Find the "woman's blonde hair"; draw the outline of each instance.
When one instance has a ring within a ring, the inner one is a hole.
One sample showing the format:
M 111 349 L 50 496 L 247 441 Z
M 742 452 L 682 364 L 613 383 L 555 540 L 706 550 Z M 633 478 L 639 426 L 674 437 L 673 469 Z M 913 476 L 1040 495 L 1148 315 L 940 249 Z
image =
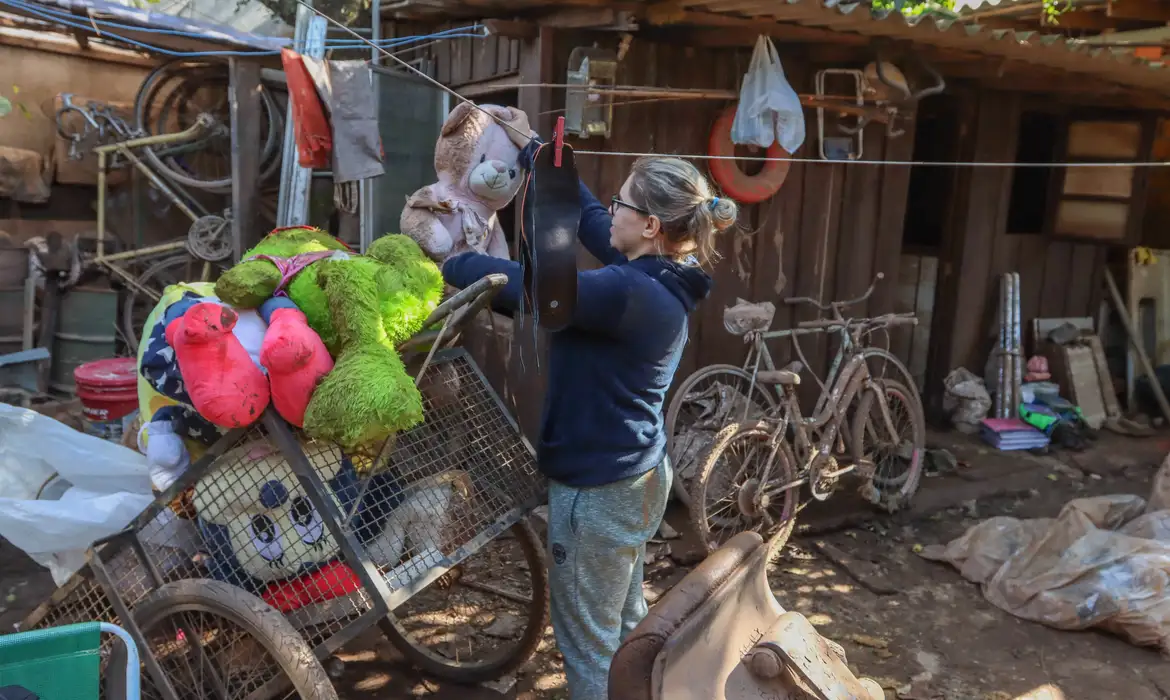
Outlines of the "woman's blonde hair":
M 708 181 L 692 163 L 681 158 L 669 157 L 640 157 L 633 165 L 631 171 L 631 189 L 632 203 L 642 207 L 660 220 L 664 235 L 679 254 L 694 254 L 704 263 L 714 261 L 718 256 L 715 240 L 716 234 L 734 225 L 738 214 L 738 206 L 732 199 L 718 195 Z

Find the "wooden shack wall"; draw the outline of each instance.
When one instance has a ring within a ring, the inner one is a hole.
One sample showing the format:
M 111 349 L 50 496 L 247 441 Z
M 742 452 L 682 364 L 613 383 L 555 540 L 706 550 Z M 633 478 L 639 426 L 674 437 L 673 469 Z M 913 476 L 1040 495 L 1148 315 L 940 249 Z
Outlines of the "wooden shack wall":
M 1101 298 L 1103 272 L 1108 250 L 1107 246 L 1049 238 L 1043 234 L 1009 232 L 1007 224 L 1013 173 L 1012 167 L 956 168 L 956 196 L 939 263 L 937 297 L 931 336 L 937 340 L 932 343 L 926 392 L 928 399 L 941 399 L 942 381 L 948 371 L 961 365 L 981 375 L 997 334 L 999 278 L 1004 272 L 1019 272 L 1021 318 L 1026 325 L 1038 317 L 1095 317 Z M 986 91 L 962 93 L 966 123 L 958 160 L 981 162 L 1012 162 L 1016 156 L 1022 101 L 1020 94 Z M 1022 330 L 1026 349 L 1031 341 L 1027 327 Z
M 723 328 L 722 312 L 739 298 L 771 302 L 778 307 L 773 328 L 787 328 L 818 315 L 813 307 L 791 307 L 782 303 L 786 296 L 805 296 L 827 300 L 861 296 L 879 270 L 887 275 L 869 302 L 856 307 L 856 314 L 893 312 L 909 172 L 907 167 L 793 162 L 781 190 L 769 202 L 742 206 L 739 229 L 722 236 L 719 246 L 720 260 L 710 268 L 715 282 L 712 295 L 692 317 L 691 338 L 677 375 L 680 379 L 705 364 L 742 362 L 748 346 Z M 706 154 L 712 123 L 727 103 L 700 99 L 694 101 L 663 101 L 616 107 L 612 135 L 608 140 L 593 139 L 574 143 L 576 148 L 624 153 Z M 707 49 L 635 41 L 619 67 L 619 84 L 689 88 L 736 89 L 751 57 L 748 51 Z M 582 178 L 602 200 L 618 191 L 634 159 L 627 156 L 580 156 L 577 161 Z M 912 135 L 887 140 L 884 128 L 876 125 L 865 132 L 865 157 L 873 159 L 909 160 L 913 146 Z M 781 55 L 788 79 L 799 92 L 811 91 L 814 67 L 798 51 Z M 818 336 L 801 342 L 812 369 L 822 374 L 828 365 L 826 337 Z M 586 41 L 559 40 L 556 75 L 565 75 L 569 50 Z M 798 155 L 808 156 L 816 146 L 815 112 L 806 111 L 807 140 Z M 775 340 L 771 349 L 777 362 L 787 362 L 792 356 L 790 343 Z

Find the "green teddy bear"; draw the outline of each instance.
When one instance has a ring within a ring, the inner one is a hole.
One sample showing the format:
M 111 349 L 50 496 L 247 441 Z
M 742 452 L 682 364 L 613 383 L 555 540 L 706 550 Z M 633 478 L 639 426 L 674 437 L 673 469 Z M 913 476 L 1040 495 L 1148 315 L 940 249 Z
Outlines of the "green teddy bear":
M 365 255 L 356 255 L 329 233 L 310 227 L 293 227 L 274 230 L 216 282 L 216 297 L 237 308 L 256 308 L 281 291 L 303 312 L 309 325 L 320 337 L 336 362 L 314 391 L 304 415 L 304 430 L 309 437 L 334 442 L 350 453 L 375 451 L 390 437 L 423 421 L 422 398 L 396 350 L 396 346 L 421 330 L 425 321 L 441 300 L 444 285 L 440 270 L 407 235 L 388 234 L 374 241 Z

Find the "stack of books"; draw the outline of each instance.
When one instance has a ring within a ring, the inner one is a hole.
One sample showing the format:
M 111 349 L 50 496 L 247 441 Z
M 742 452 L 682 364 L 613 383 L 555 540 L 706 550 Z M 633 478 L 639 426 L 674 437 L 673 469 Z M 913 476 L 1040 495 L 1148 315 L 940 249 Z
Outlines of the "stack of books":
M 1047 447 L 1049 443 L 1049 436 L 1017 418 L 989 418 L 982 421 L 980 434 L 983 440 L 997 449 L 1006 451 L 1015 450 L 1027 450 Z

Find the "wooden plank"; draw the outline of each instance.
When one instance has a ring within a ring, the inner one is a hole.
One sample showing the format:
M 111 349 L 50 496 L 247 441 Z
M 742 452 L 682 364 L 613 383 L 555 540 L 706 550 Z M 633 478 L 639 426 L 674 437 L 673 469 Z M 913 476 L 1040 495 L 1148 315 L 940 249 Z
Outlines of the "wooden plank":
M 895 291 L 892 301 L 893 305 L 892 311 L 898 313 L 916 312 L 923 255 L 905 254 L 899 264 L 899 273 L 897 277 L 889 280 Z M 898 327 L 891 330 L 890 351 L 909 367 L 913 351 L 913 332 L 910 328 Z M 925 319 L 920 319 L 920 323 L 925 323 Z
M 805 200 L 803 206 L 800 233 L 800 265 L 802 269 L 793 296 L 810 297 L 824 302 L 832 292 L 832 276 L 829 270 L 835 253 L 842 187 L 846 168 L 851 166 L 829 163 L 808 163 L 804 169 L 804 186 Z M 815 335 L 800 344 L 812 370 L 822 377 L 827 366 L 826 353 L 827 343 L 824 335 Z M 801 386 L 802 403 L 811 407 L 819 390 L 814 382 L 803 382 Z M 795 312 L 795 322 L 819 318 L 819 312 L 811 305 L 800 305 Z
M 511 74 L 518 71 L 518 65 L 513 65 L 513 57 L 514 53 L 518 58 L 518 49 L 513 48 L 519 45 L 518 39 L 506 38 L 501 38 L 496 47 L 497 53 L 496 61 L 497 71 L 501 74 Z
M 472 61 L 471 82 L 477 82 L 487 80 L 496 76 L 497 72 L 498 50 L 499 36 L 490 35 L 475 43 Z
M 539 24 L 530 22 L 496 19 L 485 19 L 483 23 L 490 34 L 507 39 L 523 39 L 528 40 L 537 39 L 539 32 Z
M 958 271 L 954 310 L 945 311 L 951 329 L 948 367 L 966 366 L 974 371 L 982 371 L 986 349 L 981 341 L 989 318 L 988 301 L 994 298 L 994 287 L 989 288 L 992 252 L 1001 216 L 1001 207 L 1006 207 L 1004 179 L 1010 177 L 1010 168 L 979 168 L 969 176 L 963 220 L 957 233 L 960 237 L 958 259 L 949 261 Z M 1015 151 L 1004 146 L 1010 142 L 1010 133 L 1017 130 L 1019 117 L 1018 103 L 1008 99 L 1001 93 L 985 93 L 979 97 L 975 125 L 973 160 L 1011 162 Z
M 1040 316 L 1040 304 L 1045 274 L 1045 259 L 1047 239 L 1041 235 L 1030 234 L 1012 236 L 1020 241 L 1018 271 L 1020 275 L 1021 319 L 1027 325 L 1022 331 L 1025 347 L 1034 347 L 1028 345 L 1031 320 Z
M 452 65 L 451 61 L 452 55 L 452 41 L 440 41 L 430 47 L 435 64 L 436 79 L 441 83 L 446 84 L 450 84 L 452 80 Z M 452 24 L 446 23 L 438 29 L 444 31 L 452 28 Z
M 899 277 L 898 266 L 903 258 L 902 251 L 905 216 L 908 203 L 911 168 L 907 166 L 885 165 L 882 170 L 880 187 L 881 191 L 877 221 L 873 271 L 885 274 L 885 281 L 879 284 L 869 306 L 870 314 L 883 314 L 893 310 L 894 288 Z M 914 142 L 913 130 L 908 129 L 906 134 L 886 141 L 884 159 L 888 161 L 909 161 L 913 158 Z
M 450 83 L 453 87 L 471 82 L 473 73 L 472 62 L 473 51 L 470 43 L 473 39 L 467 38 L 457 38 L 447 41 L 451 46 L 451 74 Z
M 1065 299 L 1064 315 L 1077 317 L 1088 316 L 1096 316 L 1091 306 L 1092 292 L 1092 281 L 1097 260 L 1098 246 L 1085 243 L 1071 243 L 1071 262 L 1068 270 L 1069 274 L 1067 292 Z
M 924 255 L 921 259 L 920 273 L 915 304 L 915 313 L 920 323 L 912 329 L 913 338 L 908 366 L 917 383 L 917 388 L 922 392 L 925 388 L 925 381 L 936 292 L 938 264 L 938 257 Z
M 1045 255 L 1045 270 L 1038 316 L 1045 317 L 1064 316 L 1065 301 L 1069 287 L 1073 282 L 1069 272 L 1074 244 L 1067 241 L 1050 240 Z
M 874 280 L 874 262 L 880 201 L 882 167 L 871 165 L 847 166 L 842 199 L 841 220 L 836 260 L 834 300 L 853 299 L 863 295 Z M 885 139 L 884 129 L 876 125 L 864 131 L 864 150 L 867 158 L 883 160 Z M 846 315 L 860 317 L 869 315 L 868 300 L 850 307 Z

